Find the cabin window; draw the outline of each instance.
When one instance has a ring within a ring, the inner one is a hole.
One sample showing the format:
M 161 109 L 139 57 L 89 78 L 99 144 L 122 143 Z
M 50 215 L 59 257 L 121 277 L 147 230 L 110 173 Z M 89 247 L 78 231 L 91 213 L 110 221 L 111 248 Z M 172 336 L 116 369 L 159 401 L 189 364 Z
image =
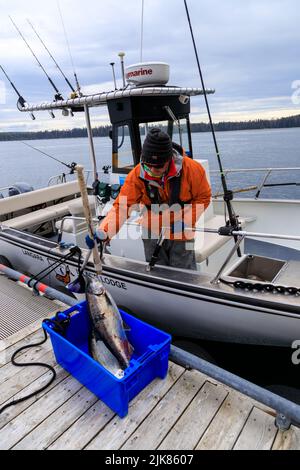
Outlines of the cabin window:
M 172 140 L 174 142 L 182 146 L 186 152 L 190 150 L 187 119 L 186 118 L 174 121 L 173 120 L 140 124 L 140 129 L 141 143 L 142 145 L 149 130 L 154 127 L 157 127 L 168 134 Z
M 114 143 L 113 156 L 113 168 L 115 172 L 128 173 L 134 166 L 131 141 L 129 129 L 129 125 L 122 125 L 117 127 L 115 130 L 117 138 Z

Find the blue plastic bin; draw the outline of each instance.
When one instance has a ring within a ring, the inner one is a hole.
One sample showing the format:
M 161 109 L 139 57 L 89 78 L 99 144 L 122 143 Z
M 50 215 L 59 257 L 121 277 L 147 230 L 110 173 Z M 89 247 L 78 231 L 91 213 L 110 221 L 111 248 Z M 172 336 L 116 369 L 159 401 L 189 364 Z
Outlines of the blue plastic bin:
M 128 339 L 134 348 L 134 352 L 129 366 L 124 372 L 124 377 L 120 379 L 117 378 L 92 358 L 88 353 L 88 340 L 91 328 L 86 302 L 83 302 L 57 315 L 59 319 L 66 319 L 71 313 L 71 321 L 67 328 L 65 337 L 54 331 L 55 325 L 48 321 L 43 323 L 43 327 L 50 335 L 54 352 L 58 363 L 121 417 L 127 416 L 129 402 L 156 377 L 165 378 L 168 370 L 168 359 L 170 351 L 171 336 L 159 330 L 120 310 L 121 315 L 125 322 L 131 329 L 127 334 Z

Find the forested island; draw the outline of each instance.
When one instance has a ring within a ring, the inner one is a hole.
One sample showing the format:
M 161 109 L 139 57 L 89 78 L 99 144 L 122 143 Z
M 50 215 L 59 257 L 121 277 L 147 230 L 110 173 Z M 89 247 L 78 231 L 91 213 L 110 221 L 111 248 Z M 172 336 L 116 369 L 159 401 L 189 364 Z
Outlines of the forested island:
M 236 122 L 219 122 L 214 124 L 216 131 L 230 131 L 247 130 L 270 129 L 287 128 L 300 127 L 300 114 L 292 116 L 277 119 L 265 120 L 259 119 L 255 120 Z M 47 139 L 70 138 L 75 138 L 86 137 L 87 133 L 86 128 L 75 128 L 70 130 L 56 130 L 48 131 L 26 132 L 0 132 L 0 141 L 31 140 Z M 108 137 L 111 126 L 107 125 L 106 126 L 93 127 L 93 133 L 95 137 Z M 208 123 L 192 123 L 191 128 L 193 133 L 198 132 L 210 132 L 210 127 Z

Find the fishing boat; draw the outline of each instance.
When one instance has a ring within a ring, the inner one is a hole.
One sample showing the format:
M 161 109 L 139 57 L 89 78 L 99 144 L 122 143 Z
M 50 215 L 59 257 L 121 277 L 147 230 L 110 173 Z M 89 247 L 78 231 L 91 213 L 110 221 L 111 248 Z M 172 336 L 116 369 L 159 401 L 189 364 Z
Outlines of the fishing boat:
M 150 323 L 157 325 L 178 338 L 214 340 L 241 344 L 290 346 L 300 335 L 300 201 L 235 197 L 230 203 L 238 218 L 238 226 L 232 226 L 225 215 L 223 198 L 215 197 L 197 226 L 195 246 L 197 270 L 193 271 L 156 265 L 149 271 L 149 264 L 145 261 L 140 227 L 137 222 L 138 213 L 133 213 L 118 235 L 111 241 L 110 252 L 103 255 L 102 280 L 119 306 Z M 148 127 L 155 125 L 167 130 L 173 142 L 185 148 L 190 158 L 194 158 L 190 120 L 190 103 L 193 96 L 204 94 L 203 89 L 168 86 L 168 65 L 159 63 L 140 63 L 126 69 L 127 83 L 124 87 L 113 91 L 34 105 L 26 104 L 19 109 L 23 112 L 84 110 L 87 124 L 95 184 L 89 187 L 90 201 L 95 217 L 95 227 L 113 204 L 129 171 L 138 164 L 143 140 Z M 0 262 L 35 278 L 42 278 L 48 285 L 67 292 L 66 286 L 78 276 L 80 261 L 87 253 L 85 238 L 87 231 L 77 180 L 63 180 L 57 185 L 52 178 L 49 186 L 41 189 L 9 186 L 0 190 L 3 196 L 0 200 Z M 112 157 L 110 166 L 98 171 L 89 116 L 89 108 L 107 105 L 111 122 Z M 206 170 L 210 178 L 209 161 L 199 160 Z M 257 193 L 267 184 L 265 175 Z M 94 269 L 92 263 L 88 263 L 86 270 L 92 273 Z M 215 92 L 207 88 L 206 95 Z M 267 177 L 272 169 L 266 169 Z
M 1 67 L 18 96 L 18 109 L 35 119 L 35 112 L 48 111 L 52 117 L 59 110 L 64 116 L 84 112 L 86 121 L 94 182 L 89 189 L 90 204 L 94 211 L 95 227 L 109 210 L 120 192 L 127 174 L 139 163 L 143 141 L 149 128 L 155 125 L 168 133 L 178 151 L 183 148 L 188 156 L 195 159 L 190 122 L 191 99 L 199 94 L 204 96 L 216 152 L 222 188 L 198 222 L 195 232 L 196 271 L 155 264 L 155 256 L 150 263 L 145 261 L 139 211 L 133 212 L 118 234 L 111 241 L 109 251 L 103 255 L 102 280 L 120 307 L 169 332 L 179 340 L 212 340 L 241 344 L 289 346 L 300 337 L 300 201 L 265 199 L 260 198 L 261 190 L 270 185 L 268 179 L 273 170 L 267 168 L 253 198 L 237 198 L 228 186 L 226 176 L 229 171 L 223 168 L 207 98 L 214 90 L 205 88 L 187 4 L 184 0 L 202 88 L 169 86 L 169 65 L 163 62 L 142 62 L 142 40 L 141 42 L 141 62 L 124 68 L 124 53 L 120 53 L 123 87 L 117 88 L 113 63 L 111 63 L 116 90 L 83 96 L 75 70 L 74 75 L 77 89 L 73 88 L 33 25 L 29 24 L 73 92 L 68 100 L 64 98 L 11 17 L 12 23 L 48 79 L 55 92 L 54 100 L 31 106 L 22 96 Z M 83 214 L 83 206 L 77 181 L 67 181 L 64 173 L 58 180 L 50 178 L 48 187 L 35 190 L 28 185 L 16 184 L 0 190 L 0 262 L 49 285 L 72 295 L 65 287 L 77 279 L 83 258 L 87 261 L 86 237 L 88 230 Z M 111 166 L 103 165 L 100 172 L 95 152 L 90 117 L 90 107 L 107 106 L 111 123 Z M 211 175 L 208 161 L 198 160 L 204 166 L 209 179 Z M 86 272 L 95 273 L 93 263 L 85 263 Z M 74 174 L 76 164 L 69 164 L 70 175 Z M 163 243 L 163 232 L 158 240 Z

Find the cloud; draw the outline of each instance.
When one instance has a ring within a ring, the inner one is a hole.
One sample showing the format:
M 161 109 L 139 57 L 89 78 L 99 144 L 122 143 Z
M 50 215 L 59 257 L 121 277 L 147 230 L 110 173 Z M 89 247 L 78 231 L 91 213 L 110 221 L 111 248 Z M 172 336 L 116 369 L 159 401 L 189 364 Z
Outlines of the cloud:
M 291 83 L 300 78 L 298 62 L 299 34 L 298 0 L 252 0 L 248 3 L 237 0 L 187 0 L 206 86 L 216 89 L 216 95 L 210 99 L 215 115 L 226 117 L 239 116 L 258 116 L 298 111 L 288 98 L 292 94 Z M 79 79 L 85 90 L 94 91 L 114 89 L 110 62 L 114 61 L 117 78 L 120 84 L 121 77 L 118 52 L 124 49 L 126 64 L 139 62 L 141 50 L 141 0 L 99 2 L 99 0 L 59 0 L 74 62 Z M 54 92 L 47 79 L 14 29 L 7 15 L 12 16 L 34 49 L 48 73 L 64 96 L 68 96 L 70 91 L 65 81 L 35 36 L 25 18 L 30 19 L 68 77 L 74 85 L 73 69 L 66 44 L 56 2 L 41 2 L 37 0 L 27 0 L 26 4 L 19 0 L 0 0 L 1 14 L 1 34 L 0 52 L 1 62 L 21 93 L 30 102 L 35 103 L 53 99 Z M 171 64 L 170 84 L 197 87 L 201 86 L 184 7 L 183 0 L 145 0 L 143 55 L 145 61 L 165 61 Z M 0 127 L 11 130 L 28 128 L 28 119 L 17 111 L 8 113 L 0 103 Z M 38 126 L 74 126 L 75 120 L 50 121 L 39 113 L 38 122 L 30 123 L 33 129 Z M 5 108 L 15 110 L 16 94 L 7 86 Z M 77 116 L 75 125 L 83 125 L 83 117 Z M 195 111 L 192 117 L 204 115 Z M 198 97 L 192 106 L 198 107 Z M 286 102 L 281 101 L 281 97 L 286 97 Z

